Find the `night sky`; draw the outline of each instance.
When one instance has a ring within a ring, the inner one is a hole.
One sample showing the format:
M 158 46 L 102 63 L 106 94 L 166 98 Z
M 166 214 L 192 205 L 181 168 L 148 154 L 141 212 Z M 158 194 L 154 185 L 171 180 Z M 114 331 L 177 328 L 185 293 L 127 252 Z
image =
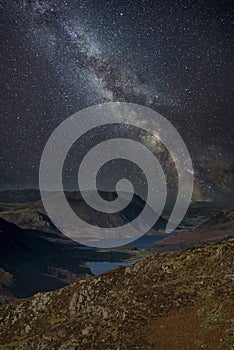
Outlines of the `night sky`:
M 1 65 L 0 70 L 1 77 L 0 88 L 1 93 L 0 184 L 1 189 L 38 187 L 38 168 L 42 151 L 49 136 L 60 123 L 72 114 L 84 108 L 98 103 L 112 101 L 123 101 L 137 103 L 152 108 L 168 118 L 181 134 L 191 154 L 195 170 L 195 181 L 194 200 L 219 200 L 233 196 L 233 172 L 234 168 L 233 155 L 233 82 L 231 58 L 233 50 L 233 35 L 234 13 L 231 1 L 93 1 L 12 1 L 2 0 L 0 4 Z M 155 147 L 155 141 L 142 134 L 142 139 L 151 149 Z M 114 135 L 115 130 L 109 130 L 110 134 Z M 156 151 L 163 153 L 159 147 Z

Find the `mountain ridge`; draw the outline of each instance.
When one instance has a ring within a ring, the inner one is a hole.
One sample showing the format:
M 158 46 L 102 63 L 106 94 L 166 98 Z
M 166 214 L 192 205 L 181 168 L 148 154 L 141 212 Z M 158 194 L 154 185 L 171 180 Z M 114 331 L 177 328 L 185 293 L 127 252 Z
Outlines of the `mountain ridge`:
M 201 224 L 192 230 L 183 232 L 175 236 L 167 237 L 163 239 L 157 243 L 153 246 L 148 249 L 153 253 L 168 252 L 172 252 L 184 249 L 187 249 L 193 246 L 206 243 L 213 243 L 234 238 L 234 212 L 227 210 L 223 210 L 218 213 L 205 221 Z

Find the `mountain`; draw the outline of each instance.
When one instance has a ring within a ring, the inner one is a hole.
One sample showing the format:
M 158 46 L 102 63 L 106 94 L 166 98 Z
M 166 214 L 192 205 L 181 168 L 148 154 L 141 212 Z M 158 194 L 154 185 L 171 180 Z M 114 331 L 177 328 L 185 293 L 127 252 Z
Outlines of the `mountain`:
M 82 260 L 79 253 L 76 249 L 80 247 L 61 235 L 31 230 L 25 230 L 20 228 L 14 224 L 0 218 L 0 304 L 9 301 L 14 298 L 27 297 L 39 291 L 46 291 L 56 289 L 66 285 L 80 278 L 84 278 L 92 273 Z
M 0 217 L 1 217 L 9 222 L 11 222 L 23 229 L 27 229 L 38 230 L 42 232 L 53 233 L 59 233 L 58 229 L 54 225 L 46 214 L 40 203 L 40 204 L 29 204 L 8 209 L 0 212 Z
M 95 210 L 89 207 L 84 200 L 80 192 L 76 191 L 77 192 L 66 192 L 66 196 L 69 203 L 73 210 L 80 218 L 94 226 L 103 227 L 118 227 L 122 226 L 136 218 L 144 208 L 146 204 L 145 201 L 138 196 L 134 194 L 131 203 L 125 207 L 122 211 L 115 214 L 103 213 Z M 2 207 L 7 206 L 0 213 L 1 217 L 10 222 L 14 223 L 24 229 L 31 229 L 54 233 L 58 233 L 58 231 L 47 215 L 40 199 L 34 202 L 29 200 L 35 197 L 38 193 L 34 191 L 30 194 L 29 189 L 21 194 L 16 191 L 13 198 L 27 201 L 26 203 L 22 203 L 9 208 L 9 207 L 2 203 Z M 160 217 L 151 230 L 151 234 L 157 234 L 157 231 L 165 229 L 167 222 L 164 218 Z M 101 191 L 100 193 L 103 198 L 109 201 L 115 200 L 116 196 L 115 192 L 109 192 Z M 5 193 L 2 199 L 0 194 L 0 202 L 3 202 L 3 199 L 10 201 L 10 200 Z M 83 232 L 75 232 L 75 236 L 78 237 L 82 236 Z M 51 199 L 53 202 L 55 196 L 59 196 L 59 192 L 56 194 L 52 194 Z M 62 210 L 59 206 L 56 211 L 60 212 Z M 123 193 L 120 195 L 124 198 L 127 194 Z M 10 196 L 13 191 L 7 191 Z M 148 210 L 152 210 L 150 207 Z
M 79 279 L 83 279 L 93 275 L 87 265 L 87 261 L 89 262 L 105 261 L 114 262 L 125 261 L 137 255 L 134 252 L 113 250 L 113 251 L 106 250 L 99 251 L 95 249 L 82 246 L 76 243 L 59 233 L 48 232 L 35 230 L 23 229 L 12 223 L 0 218 L 0 304 L 8 302 L 16 298 L 28 297 L 40 291 L 47 291 L 56 289 L 71 283 Z
M 23 203 L 34 202 L 40 200 L 40 191 L 37 189 L 26 189 L 22 190 L 10 190 L 0 191 L 0 202 L 5 203 Z
M 212 243 L 230 239 L 234 238 L 234 212 L 230 211 L 224 210 L 215 215 L 197 227 L 193 230 L 186 232 L 181 233 L 175 236 L 167 237 L 160 241 L 154 246 L 148 249 L 152 252 L 171 252 L 180 250 L 188 248 L 199 244 L 206 243 Z
M 74 283 L 59 290 L 46 293 L 38 293 L 34 297 L 17 301 L 0 307 L 0 349 L 20 349 L 95 350 L 138 350 L 161 350 L 214 349 L 225 350 L 233 348 L 233 324 L 234 304 L 233 299 L 234 287 L 233 283 L 234 241 L 222 243 L 202 246 L 178 253 L 167 255 L 163 254 L 140 260 L 131 266 L 118 268 L 96 277 Z

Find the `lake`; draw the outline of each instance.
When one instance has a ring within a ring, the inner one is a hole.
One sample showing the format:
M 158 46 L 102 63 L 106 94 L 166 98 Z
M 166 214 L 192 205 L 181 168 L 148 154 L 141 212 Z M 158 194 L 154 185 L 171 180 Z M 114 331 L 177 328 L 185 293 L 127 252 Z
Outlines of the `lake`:
M 141 237 L 135 241 L 129 244 L 129 245 L 139 249 L 143 249 L 154 245 L 157 242 L 165 238 L 170 236 L 174 236 L 182 232 L 183 231 L 177 231 L 169 234 L 168 233 L 151 235 L 146 235 Z
M 98 275 L 102 273 L 115 268 L 119 266 L 127 266 L 131 265 L 131 263 L 123 262 L 86 262 L 87 266 L 89 267 L 91 271 L 94 275 Z
M 86 261 L 87 266 L 89 267 L 91 271 L 94 275 L 98 275 L 109 270 L 111 270 L 119 266 L 128 266 L 132 264 L 128 262 L 111 262 L 107 261 L 93 262 Z M 181 233 L 177 231 L 170 234 L 159 234 L 155 235 L 143 236 L 138 239 L 130 244 L 130 246 L 140 249 L 145 249 L 143 248 L 149 247 L 153 245 L 164 238 L 169 236 L 173 236 L 179 233 Z

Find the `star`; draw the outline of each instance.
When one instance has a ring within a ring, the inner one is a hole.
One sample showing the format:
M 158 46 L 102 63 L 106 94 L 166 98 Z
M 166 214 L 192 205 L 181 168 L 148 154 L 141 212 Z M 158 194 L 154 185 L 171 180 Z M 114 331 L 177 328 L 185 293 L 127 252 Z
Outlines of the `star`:
M 1 143 L 2 157 L 0 170 L 2 187 L 9 186 L 9 182 L 27 186 L 25 165 L 31 158 L 30 173 L 31 186 L 38 187 L 38 168 L 44 145 L 55 128 L 69 116 L 77 111 L 95 104 L 112 101 L 124 101 L 140 104 L 156 110 L 171 121 L 183 138 L 192 156 L 195 168 L 196 184 L 199 193 L 210 185 L 209 191 L 214 193 L 214 199 L 218 192 L 225 196 L 224 186 L 219 186 L 218 168 L 225 179 L 232 176 L 233 168 L 233 91 L 231 59 L 231 51 L 233 36 L 233 21 L 230 4 L 217 1 L 188 6 L 186 2 L 172 4 L 162 1 L 107 2 L 102 5 L 84 1 L 75 2 L 48 0 L 50 1 L 22 0 L 1 3 L 1 67 Z M 166 151 L 155 137 L 144 135 L 139 131 L 140 140 L 157 153 L 163 163 L 173 174 L 173 165 Z M 115 137 L 120 131 L 116 128 L 112 128 L 108 135 Z M 87 145 L 82 140 L 80 153 L 85 152 Z

